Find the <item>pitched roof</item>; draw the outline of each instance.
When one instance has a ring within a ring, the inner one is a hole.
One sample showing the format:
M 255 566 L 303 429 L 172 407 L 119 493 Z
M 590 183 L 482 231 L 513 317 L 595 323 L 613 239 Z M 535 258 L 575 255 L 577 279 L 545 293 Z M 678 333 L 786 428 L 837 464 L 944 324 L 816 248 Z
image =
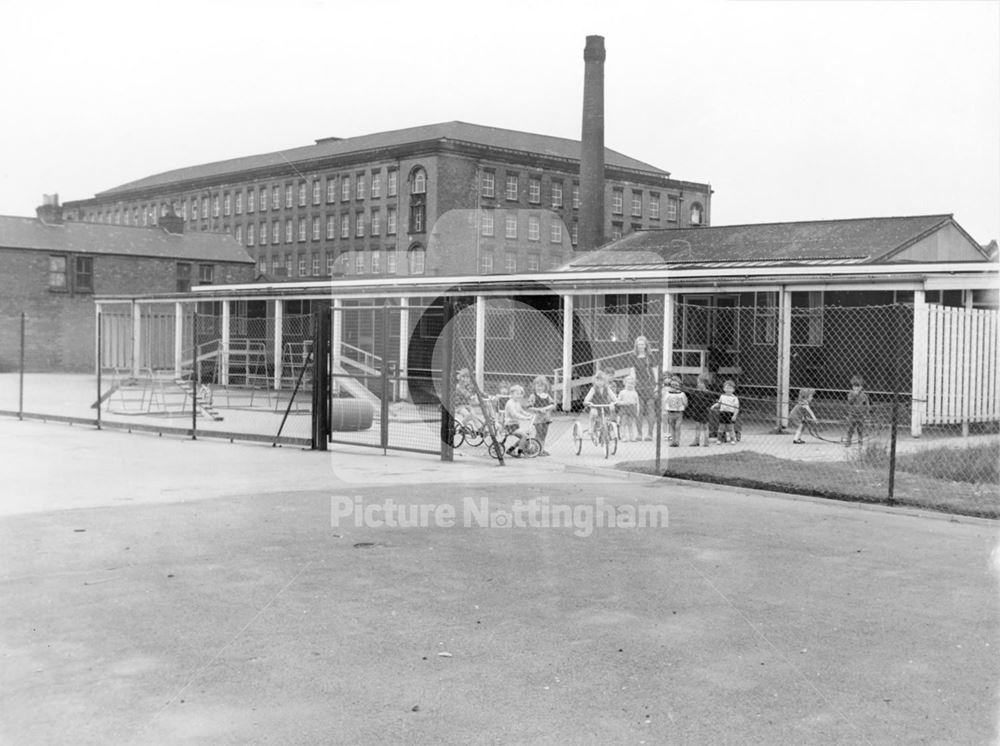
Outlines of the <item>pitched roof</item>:
M 250 263 L 254 261 L 237 241 L 229 234 L 202 232 L 171 234 L 158 227 L 137 227 L 78 222 L 55 224 L 44 223 L 35 218 L 8 216 L 0 216 L 0 249 L 7 248 L 88 254 L 144 256 L 184 260 Z
M 453 121 L 340 139 L 334 138 L 317 140 L 315 144 L 269 153 L 247 156 L 172 170 L 133 181 L 98 193 L 98 197 L 112 196 L 118 193 L 160 187 L 178 182 L 233 175 L 252 170 L 401 146 L 427 141 L 446 140 L 576 160 L 580 160 L 580 142 L 576 140 L 473 124 L 457 121 Z M 605 147 L 605 165 L 653 173 L 668 178 L 669 172 Z
M 607 268 L 657 265 L 700 266 L 751 266 L 763 264 L 863 264 L 884 261 L 953 220 L 950 214 L 922 216 L 848 219 L 637 231 L 597 250 L 572 260 L 564 269 L 571 271 L 596 266 Z

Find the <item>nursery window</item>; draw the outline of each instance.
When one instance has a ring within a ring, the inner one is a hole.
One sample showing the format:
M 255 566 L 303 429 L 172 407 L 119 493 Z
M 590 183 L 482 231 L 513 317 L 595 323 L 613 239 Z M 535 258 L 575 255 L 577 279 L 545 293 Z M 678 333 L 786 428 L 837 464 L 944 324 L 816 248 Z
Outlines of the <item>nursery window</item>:
M 777 321 L 776 292 L 756 292 L 755 296 L 754 319 L 754 344 L 761 345 L 772 345 L 776 343 Z
M 791 292 L 791 344 L 799 346 L 823 346 L 823 291 Z

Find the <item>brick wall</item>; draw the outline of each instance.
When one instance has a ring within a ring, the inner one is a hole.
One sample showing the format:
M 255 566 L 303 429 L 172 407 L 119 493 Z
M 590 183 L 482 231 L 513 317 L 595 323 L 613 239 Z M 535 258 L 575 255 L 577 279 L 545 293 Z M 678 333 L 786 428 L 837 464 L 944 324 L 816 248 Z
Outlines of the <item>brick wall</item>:
M 93 294 L 50 291 L 48 285 L 49 253 L 44 251 L 0 249 L 0 372 L 18 370 L 20 349 L 20 313 L 26 314 L 25 370 L 31 372 L 89 372 L 94 370 L 95 328 L 96 313 Z M 97 295 L 167 292 L 176 292 L 176 259 L 94 255 L 94 290 Z M 215 263 L 215 283 L 252 282 L 255 270 L 250 264 Z M 197 265 L 194 279 L 197 283 Z

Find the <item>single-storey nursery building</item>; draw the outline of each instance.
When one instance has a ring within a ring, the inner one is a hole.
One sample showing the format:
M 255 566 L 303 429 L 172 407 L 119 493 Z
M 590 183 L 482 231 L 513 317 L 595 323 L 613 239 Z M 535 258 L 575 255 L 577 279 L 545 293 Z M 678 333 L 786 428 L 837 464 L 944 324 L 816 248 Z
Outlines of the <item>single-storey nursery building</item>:
M 1000 421 L 997 373 L 998 266 L 949 214 L 637 231 L 550 272 L 528 274 L 406 277 L 217 285 L 192 288 L 192 292 L 96 298 L 107 321 L 105 364 L 180 371 L 195 347 L 214 350 L 213 379 L 218 386 L 261 385 L 277 388 L 291 385 L 290 372 L 312 340 L 312 312 L 329 307 L 332 314 L 331 369 L 336 376 L 369 382 L 383 371 L 392 371 L 392 397 L 433 398 L 444 364 L 442 339 L 452 341 L 453 368 L 469 367 L 484 388 L 543 374 L 554 382 L 565 409 L 583 396 L 597 366 L 624 375 L 636 336 L 646 336 L 662 361 L 662 369 L 691 377 L 706 369 L 734 379 L 748 397 L 770 403 L 774 417 L 781 421 L 801 386 L 842 395 L 852 375 L 862 375 L 875 396 L 900 395 L 907 405 L 913 434 L 926 425 Z M 199 321 L 196 333 L 190 331 L 195 310 Z

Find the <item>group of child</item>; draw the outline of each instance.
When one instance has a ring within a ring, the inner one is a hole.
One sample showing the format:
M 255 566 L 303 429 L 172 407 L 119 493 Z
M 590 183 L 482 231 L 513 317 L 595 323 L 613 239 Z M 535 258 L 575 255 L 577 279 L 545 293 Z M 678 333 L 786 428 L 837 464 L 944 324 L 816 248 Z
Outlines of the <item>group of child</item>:
M 667 439 L 672 447 L 680 446 L 682 421 L 686 417 L 695 422 L 695 437 L 690 446 L 708 446 L 713 434 L 719 443 L 735 443 L 741 438 L 738 420 L 740 405 L 734 380 L 725 380 L 721 394 L 708 389 L 714 378 L 711 373 L 703 372 L 697 377 L 697 388 L 685 390 L 679 377 L 675 375 L 669 377 L 661 399 Z M 546 376 L 537 376 L 532 382 L 533 392 L 527 397 L 523 386 L 501 384 L 498 396 L 493 397 L 502 427 L 518 436 L 518 443 L 507 450 L 510 455 L 519 456 L 528 438 L 538 439 L 542 449 L 539 455 L 550 456 L 544 444 L 555 405 Z M 589 414 L 590 432 L 596 433 L 603 408 L 619 423 L 622 439 L 628 441 L 641 441 L 640 402 L 634 374 L 625 376 L 622 391 L 615 391 L 613 371 L 598 371 L 583 403 Z M 850 446 L 855 433 L 859 444 L 863 443 L 864 423 L 870 416 L 870 401 L 860 376 L 853 376 L 847 399 L 847 433 L 844 445 Z M 464 426 L 475 429 L 483 428 L 483 420 L 475 415 L 472 407 L 476 399 L 469 370 L 464 368 L 459 371 L 453 395 L 453 415 Z M 789 421 L 796 429 L 792 443 L 803 444 L 802 434 L 808 420 L 818 421 L 811 407 L 816 389 L 801 388 L 798 399 L 789 416 Z
M 532 382 L 533 393 L 528 397 L 522 385 L 502 383 L 496 396 L 488 397 L 496 410 L 497 426 L 518 437 L 518 442 L 507 449 L 508 455 L 518 457 L 524 452 L 527 440 L 534 437 L 542 447 L 538 456 L 551 456 L 545 448 L 545 440 L 555 406 L 547 377 L 539 375 Z M 475 414 L 473 406 L 478 403 L 470 372 L 466 367 L 458 371 L 457 380 L 452 393 L 453 416 L 462 426 L 480 432 L 485 426 L 483 419 Z
M 662 398 L 663 420 L 666 426 L 665 437 L 673 448 L 681 444 L 681 425 L 685 416 L 695 423 L 695 436 L 691 446 L 708 446 L 713 438 L 719 443 L 735 443 L 741 439 L 739 421 L 740 403 L 734 380 L 725 380 L 721 394 L 708 389 L 715 377 L 710 373 L 704 372 L 697 377 L 697 388 L 685 390 L 678 376 L 669 376 Z M 600 413 L 591 404 L 610 404 L 617 415 L 623 440 L 642 441 L 639 406 L 635 376 L 625 376 L 623 390 L 615 393 L 613 372 L 600 370 L 595 376 L 594 384 L 584 400 L 584 406 L 590 408 L 590 428 L 593 433 Z M 862 377 L 855 375 L 850 381 L 851 389 L 847 396 L 847 433 L 843 443 L 849 448 L 856 433 L 859 445 L 863 444 L 864 424 L 870 417 L 870 399 L 864 390 Z M 792 444 L 803 444 L 802 434 L 808 420 L 818 421 L 810 406 L 816 392 L 813 388 L 801 388 L 796 404 L 790 412 L 789 423 L 796 428 Z
M 858 444 L 863 446 L 864 428 L 864 422 L 870 418 L 870 400 L 868 394 L 864 390 L 862 377 L 856 375 L 852 377 L 850 382 L 851 388 L 847 395 L 847 410 L 846 414 L 847 432 L 843 445 L 850 447 L 855 433 L 857 434 Z M 799 392 L 796 404 L 789 414 L 789 423 L 796 427 L 793 444 L 804 444 L 802 433 L 807 421 L 818 422 L 816 417 L 811 408 L 811 404 L 816 392 L 811 388 L 801 388 Z
M 725 381 L 721 395 L 707 389 L 713 378 L 710 373 L 699 374 L 697 389 L 684 392 L 680 377 L 670 376 L 663 394 L 662 403 L 663 418 L 666 425 L 666 435 L 671 447 L 679 447 L 681 440 L 681 425 L 685 415 L 696 423 L 695 441 L 691 445 L 708 445 L 710 424 L 714 415 L 717 420 L 719 442 L 736 442 L 738 435 L 735 428 L 739 411 L 739 400 L 735 393 L 735 383 L 730 380 Z M 614 392 L 613 380 L 607 372 L 599 371 L 595 376 L 594 383 L 584 400 L 584 406 L 590 408 L 590 427 L 593 432 L 600 414 L 590 404 L 612 404 L 619 420 L 623 441 L 642 441 L 635 376 L 625 376 L 623 391 Z M 652 439 L 652 432 L 645 439 Z

